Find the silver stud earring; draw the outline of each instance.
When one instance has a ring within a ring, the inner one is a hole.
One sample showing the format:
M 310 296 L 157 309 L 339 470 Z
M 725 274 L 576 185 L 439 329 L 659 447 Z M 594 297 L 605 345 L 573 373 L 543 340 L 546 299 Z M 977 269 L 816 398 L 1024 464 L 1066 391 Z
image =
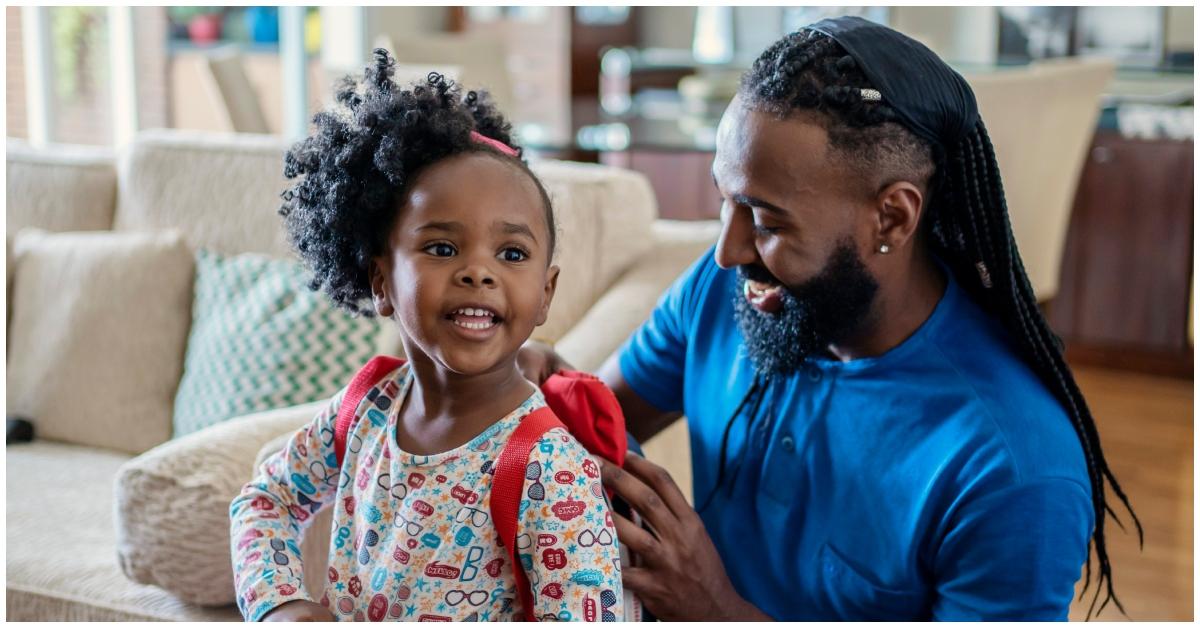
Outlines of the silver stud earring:
M 890 247 L 885 243 L 886 244 L 881 244 L 878 249 L 881 254 L 885 254 L 889 253 L 890 249 Z

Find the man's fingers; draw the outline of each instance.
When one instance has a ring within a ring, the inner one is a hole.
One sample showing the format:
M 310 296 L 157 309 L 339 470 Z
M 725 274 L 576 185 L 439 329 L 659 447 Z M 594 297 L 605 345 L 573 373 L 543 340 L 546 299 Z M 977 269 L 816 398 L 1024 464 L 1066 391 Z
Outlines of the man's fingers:
M 636 476 L 652 488 L 659 496 L 676 517 L 681 520 L 690 513 L 694 513 L 694 509 L 688 504 L 687 500 L 670 474 L 662 467 L 651 462 L 634 452 L 630 451 L 626 454 L 624 469 Z
M 652 591 L 657 591 L 662 586 L 661 579 L 653 570 L 641 567 L 627 567 L 622 569 L 622 579 L 624 587 L 633 591 L 639 595 L 645 602 L 646 594 Z
M 663 539 L 663 534 L 674 537 L 674 532 L 679 529 L 678 520 L 655 491 L 635 476 L 604 460 L 601 460 L 601 474 L 603 484 L 612 489 L 632 506 Z
M 613 521 L 619 541 L 625 544 L 630 550 L 644 561 L 657 564 L 662 550 L 661 545 L 653 535 L 618 513 L 612 512 Z

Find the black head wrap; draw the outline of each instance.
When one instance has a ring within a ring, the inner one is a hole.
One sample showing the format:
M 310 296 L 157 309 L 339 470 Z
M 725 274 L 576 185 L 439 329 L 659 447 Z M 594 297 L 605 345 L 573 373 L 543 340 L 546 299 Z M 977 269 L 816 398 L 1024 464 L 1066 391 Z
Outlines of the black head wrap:
M 934 145 L 948 151 L 957 146 L 963 137 L 974 131 L 979 115 L 975 97 L 967 81 L 924 45 L 894 30 L 859 17 L 847 16 L 822 20 L 808 27 L 831 37 L 846 50 L 881 94 L 884 103 L 894 109 L 913 133 Z

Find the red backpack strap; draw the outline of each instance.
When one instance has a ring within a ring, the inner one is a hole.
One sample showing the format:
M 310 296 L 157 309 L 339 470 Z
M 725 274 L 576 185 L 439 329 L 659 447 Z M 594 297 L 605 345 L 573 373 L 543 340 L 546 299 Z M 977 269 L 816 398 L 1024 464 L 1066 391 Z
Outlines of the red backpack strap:
M 344 458 L 348 433 L 354 421 L 359 406 L 366 395 L 382 378 L 404 364 L 405 360 L 389 356 L 376 356 L 357 372 L 352 380 L 340 404 L 335 424 L 334 443 L 337 464 L 339 469 Z
M 519 510 L 530 452 L 548 430 L 564 425 L 549 407 L 543 407 L 524 417 L 504 447 L 495 466 L 490 499 L 490 509 L 495 527 L 512 563 L 514 576 L 517 581 L 517 589 L 525 614 L 524 621 L 537 621 L 534 611 L 532 589 L 518 555 L 517 538 Z

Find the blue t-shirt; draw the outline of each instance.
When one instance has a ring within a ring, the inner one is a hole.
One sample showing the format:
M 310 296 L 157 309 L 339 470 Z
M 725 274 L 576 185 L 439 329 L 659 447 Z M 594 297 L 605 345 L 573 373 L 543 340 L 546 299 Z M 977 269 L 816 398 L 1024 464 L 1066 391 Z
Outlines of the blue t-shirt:
M 948 276 L 948 288 L 931 316 L 910 338 L 882 356 L 843 362 L 817 357 L 798 373 L 774 378 L 748 431 L 746 408 L 729 434 L 726 482 L 701 516 L 740 595 L 778 620 L 885 620 L 1066 619 L 1074 584 L 1080 576 L 1094 522 L 1090 486 L 1082 448 L 1066 413 L 1020 356 L 1002 326 L 983 312 Z M 626 382 L 644 399 L 664 411 L 682 411 L 688 419 L 696 501 L 708 496 L 716 481 L 721 441 L 727 422 L 753 381 L 754 371 L 734 316 L 733 299 L 738 297 L 736 271 L 719 269 L 710 250 L 666 292 L 650 317 L 621 350 L 620 367 Z M 733 484 L 730 469 L 740 465 Z

